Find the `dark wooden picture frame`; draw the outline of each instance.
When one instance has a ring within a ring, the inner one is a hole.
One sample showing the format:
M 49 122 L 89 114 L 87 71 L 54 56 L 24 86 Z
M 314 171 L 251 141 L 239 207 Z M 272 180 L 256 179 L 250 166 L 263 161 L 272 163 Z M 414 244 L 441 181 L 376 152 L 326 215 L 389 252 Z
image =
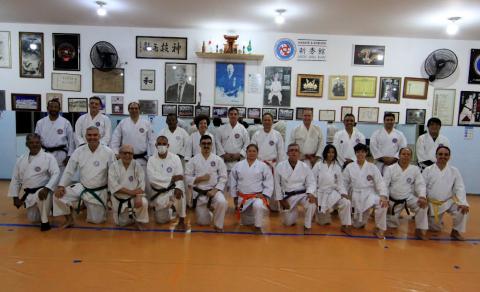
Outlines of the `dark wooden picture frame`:
M 12 111 L 41 111 L 41 94 L 31 94 L 15 93 L 11 93 L 11 105 Z

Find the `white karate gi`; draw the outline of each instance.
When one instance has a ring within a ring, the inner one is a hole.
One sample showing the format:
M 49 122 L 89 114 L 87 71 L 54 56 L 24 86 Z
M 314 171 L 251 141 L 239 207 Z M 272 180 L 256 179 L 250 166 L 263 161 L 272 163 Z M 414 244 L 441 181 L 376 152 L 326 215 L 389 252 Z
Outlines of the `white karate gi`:
M 459 205 L 469 206 L 466 197 L 465 186 L 461 175 L 458 169 L 452 166 L 448 165 L 442 170 L 435 164 L 426 168 L 422 173 L 424 177 L 426 185 L 426 191 L 430 209 L 429 228 L 432 230 L 441 231 L 443 224 L 443 214 L 446 212 L 450 214 L 453 218 L 453 229 L 462 232 L 466 232 L 467 214 L 463 214 L 459 211 L 458 206 Z M 435 216 L 437 212 L 438 219 L 436 223 Z
M 106 115 L 99 113 L 93 118 L 89 112 L 79 117 L 79 118 L 75 124 L 75 130 L 76 146 L 77 148 L 82 145 L 87 143 L 85 137 L 87 127 L 93 126 L 97 127 L 99 130 L 101 138 L 100 142 L 104 145 L 108 146 L 110 142 L 111 136 L 111 121 Z
M 348 194 L 343 185 L 342 168 L 336 163 L 332 163 L 330 166 L 323 161 L 319 161 L 314 167 L 312 171 L 315 179 L 317 188 L 316 193 L 318 204 L 317 217 L 317 223 L 323 225 L 331 223 L 330 213 L 334 210 L 337 209 L 339 213 L 340 220 L 342 225 L 351 225 L 351 202 L 347 199 L 341 196 L 343 194 Z
M 352 208 L 354 208 L 353 225 L 356 228 L 362 228 L 368 221 L 370 208 L 374 207 L 375 211 L 375 223 L 377 228 L 383 231 L 386 231 L 386 216 L 388 209 L 387 207 L 383 208 L 380 204 L 380 196 L 388 197 L 384 181 L 377 167 L 373 164 L 367 161 L 366 160 L 361 168 L 358 162 L 351 163 L 346 167 L 343 173 L 345 188 L 351 190 L 351 194 Z
M 185 148 L 186 148 L 189 137 L 188 133 L 182 128 L 178 126 L 177 126 L 174 132 L 172 133 L 168 127 L 162 129 L 157 137 L 158 139 L 158 136 L 163 136 L 167 137 L 169 146 L 169 150 L 168 151 L 174 154 L 185 156 Z
M 27 189 L 33 189 L 41 187 L 46 187 L 51 191 L 45 200 L 40 200 L 38 194 L 41 189 L 27 195 L 25 199 L 25 206 L 27 209 L 27 218 L 32 222 L 48 223 L 48 217 L 50 213 L 52 204 L 52 192 L 55 188 L 58 182 L 60 175 L 60 171 L 56 160 L 54 156 L 41 150 L 36 156 L 32 156 L 27 153 L 18 158 L 13 173 L 8 192 L 8 197 L 18 197 L 22 198 L 23 194 L 20 194 L 21 191 Z
M 354 148 L 357 144 L 361 143 L 366 145 L 366 141 L 365 137 L 361 132 L 354 128 L 351 137 L 346 130 L 343 130 L 336 132 L 333 140 L 333 144 L 337 151 L 337 158 L 339 162 L 342 167 L 347 159 L 354 161 L 356 161 L 356 157 L 355 155 Z
M 68 163 L 58 185 L 65 187 L 65 195 L 61 198 L 53 197 L 53 216 L 67 215 L 71 213 L 70 207 L 77 208 L 79 200 L 82 200 L 87 208 L 87 221 L 93 223 L 101 223 L 105 221 L 106 215 L 108 172 L 108 168 L 116 160 L 114 152 L 105 145 L 99 144 L 95 152 L 92 152 L 87 144 L 76 149 L 70 158 Z M 70 185 L 74 176 L 79 170 L 80 178 L 80 182 Z M 101 201 L 101 202 L 86 189 L 92 189 L 103 188 L 94 192 Z
M 390 157 L 394 157 L 398 158 L 398 154 L 400 149 L 407 146 L 407 141 L 404 135 L 400 130 L 394 129 L 389 133 L 384 129 L 386 128 L 382 128 L 375 131 L 372 135 L 370 141 L 370 150 L 372 155 L 375 160 L 375 164 L 379 169 L 382 174 L 383 172 L 384 166 L 383 162 L 378 161 L 378 159 L 385 156 Z
M 228 206 L 227 202 L 222 191 L 225 187 L 227 180 L 227 171 L 226 166 L 222 158 L 214 154 L 209 155 L 208 159 L 205 159 L 201 153 L 194 156 L 186 165 L 185 176 L 188 185 L 204 190 L 210 190 L 214 188 L 219 190 L 212 198 L 211 205 L 214 209 L 213 214 L 213 221 L 215 226 L 220 229 L 223 229 L 225 213 Z M 208 197 L 202 195 L 200 196 L 194 190 L 193 194 L 194 200 L 197 199 L 197 204 L 195 209 L 197 225 L 209 225 L 212 220 L 212 215 L 207 208 Z M 205 175 L 209 173 L 210 179 L 195 185 L 194 184 L 196 177 Z
M 397 228 L 399 226 L 399 222 L 398 218 L 401 212 L 405 207 L 405 203 L 397 204 L 394 210 L 392 209 L 395 203 L 392 199 L 397 200 L 406 200 L 407 207 L 415 212 L 416 229 L 427 230 L 428 228 L 428 208 L 421 209 L 417 204 L 419 196 L 420 197 L 426 198 L 426 189 L 425 182 L 419 168 L 414 165 L 409 165 L 407 169 L 403 170 L 398 163 L 396 163 L 385 168 L 384 173 L 384 181 L 388 191 L 390 200 L 390 209 L 387 216 L 387 227 Z
M 216 137 L 215 135 L 217 146 L 217 155 L 220 156 L 224 155 L 226 153 L 234 154 L 239 153 L 244 157 L 246 156 L 246 147 L 249 145 L 250 141 L 248 133 L 244 126 L 237 122 L 237 124 L 232 128 L 231 124 L 227 123 L 221 126 L 218 131 Z M 226 162 L 227 170 L 230 170 L 237 162 Z
M 130 117 L 122 120 L 114 130 L 110 144 L 111 149 L 118 155 L 121 146 L 127 144 L 133 146 L 134 154 L 139 154 L 146 153 L 146 156 L 152 156 L 155 152 L 155 137 L 149 121 L 139 118 L 135 124 Z M 137 161 L 142 167 L 146 167 L 147 159 L 138 158 Z
M 323 136 L 322 131 L 320 127 L 312 123 L 308 130 L 303 122 L 302 124 L 293 129 L 290 135 L 290 139 L 288 145 L 293 143 L 297 143 L 300 147 L 301 159 L 305 159 L 305 155 L 311 155 L 313 154 L 318 157 L 321 157 L 322 155 L 324 145 L 323 144 Z M 311 168 L 313 167 L 308 160 L 303 161 Z
M 130 190 L 140 189 L 145 190 L 145 174 L 142 166 L 134 160 L 132 159 L 127 169 L 124 167 L 122 160 L 118 160 L 113 163 L 108 170 L 108 187 L 111 195 L 114 223 L 123 227 L 134 222 L 149 223 L 148 206 L 148 202 L 143 193 L 142 196 L 142 206 L 138 208 L 134 208 L 135 202 L 135 197 L 119 192 L 123 188 Z M 128 200 L 121 203 L 119 199 L 124 200 Z M 130 203 L 131 208 L 128 207 Z
M 282 216 L 283 222 L 286 226 L 290 226 L 296 223 L 298 215 L 297 205 L 300 204 L 303 206 L 305 214 L 304 223 L 305 228 L 311 228 L 312 221 L 316 208 L 315 204 L 309 202 L 307 193 L 315 195 L 316 185 L 314 177 L 311 168 L 305 163 L 298 160 L 293 170 L 288 160 L 286 160 L 277 164 L 274 172 L 275 188 L 275 195 L 277 200 L 282 200 L 286 197 L 285 193 L 288 192 L 305 190 L 305 192 L 290 196 L 287 200 L 290 206 L 290 210 L 282 210 Z
M 435 141 L 433 139 L 428 132 L 418 137 L 416 147 L 417 162 L 422 162 L 430 160 L 435 163 L 436 161 L 436 151 L 439 146 L 445 146 L 450 147 L 450 143 L 447 137 L 440 134 Z
M 240 195 L 240 193 L 245 195 L 258 194 L 262 194 L 267 197 L 267 200 L 272 197 L 274 182 L 271 169 L 264 162 L 257 160 L 250 166 L 247 160 L 243 160 L 239 162 L 232 168 L 229 179 L 230 179 L 231 195 L 233 198 L 238 197 L 238 207 L 242 207 L 241 211 L 241 224 L 246 225 L 255 225 L 255 227 L 260 228 L 263 226 L 263 219 L 268 212 L 268 208 L 260 198 L 252 198 L 245 201 Z
M 157 196 L 155 199 L 151 200 L 153 196 L 157 193 L 154 189 L 167 189 L 171 183 L 172 176 L 179 175 L 184 175 L 181 159 L 175 154 L 171 152 L 168 152 L 166 158 L 163 159 L 159 157 L 158 153 L 150 157 L 147 166 L 147 173 L 152 189 L 149 195 L 152 205 L 155 209 L 155 215 L 157 223 L 164 224 L 171 220 L 170 211 L 172 206 L 174 206 L 177 213 L 180 218 L 186 218 L 186 198 L 184 184 L 183 180 L 176 181 L 174 188 Z M 177 199 L 174 194 L 175 189 L 180 189 L 183 193 L 181 198 Z
M 189 160 L 194 156 L 200 153 L 201 152 L 200 141 L 201 135 L 198 131 L 193 133 L 188 137 L 187 144 L 185 148 L 185 160 L 187 161 Z M 216 154 L 216 145 L 214 135 L 208 131 L 204 133 L 212 138 L 212 145 L 211 152 L 212 154 Z

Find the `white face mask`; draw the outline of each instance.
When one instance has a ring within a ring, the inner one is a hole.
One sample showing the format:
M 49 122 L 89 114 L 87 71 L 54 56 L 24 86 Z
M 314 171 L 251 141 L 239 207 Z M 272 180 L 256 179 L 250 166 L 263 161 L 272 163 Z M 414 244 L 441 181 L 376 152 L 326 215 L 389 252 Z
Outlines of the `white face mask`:
M 168 147 L 163 145 L 159 145 L 158 147 L 157 145 L 157 150 L 159 154 L 163 154 L 162 155 L 166 153 L 168 149 Z

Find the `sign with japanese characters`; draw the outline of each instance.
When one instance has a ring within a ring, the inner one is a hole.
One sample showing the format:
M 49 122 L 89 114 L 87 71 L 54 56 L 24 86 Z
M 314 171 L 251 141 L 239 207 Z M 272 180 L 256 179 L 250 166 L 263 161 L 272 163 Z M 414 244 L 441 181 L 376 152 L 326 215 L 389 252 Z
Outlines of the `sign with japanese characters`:
M 303 39 L 297 39 L 297 50 L 298 48 L 297 59 L 299 61 L 326 61 L 327 47 L 327 40 Z
M 142 36 L 136 36 L 136 58 L 159 59 L 172 59 L 187 60 L 187 38 L 171 37 L 164 37 Z

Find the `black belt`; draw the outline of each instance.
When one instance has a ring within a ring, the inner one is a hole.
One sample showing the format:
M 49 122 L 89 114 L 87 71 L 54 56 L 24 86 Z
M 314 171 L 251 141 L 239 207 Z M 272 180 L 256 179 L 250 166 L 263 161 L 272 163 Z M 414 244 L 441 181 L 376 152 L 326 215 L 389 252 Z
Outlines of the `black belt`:
M 145 159 L 143 160 L 148 161 L 147 157 L 146 159 L 147 154 L 146 150 L 145 152 L 139 154 L 135 154 L 133 155 L 133 159 Z
M 45 151 L 46 152 L 51 153 L 59 151 L 62 151 L 68 154 L 67 145 L 62 145 L 51 147 L 47 147 L 42 145 L 42 147 Z
M 158 196 L 175 188 L 175 182 L 171 182 L 169 186 L 166 188 L 157 189 L 152 186 L 151 187 L 155 192 L 156 190 L 156 194 L 151 197 L 150 200 L 150 201 L 154 201 Z
M 211 191 L 211 189 L 207 190 L 203 190 L 198 188 L 199 187 L 193 187 L 193 190 L 198 193 L 199 196 L 207 196 L 208 198 L 207 204 L 207 208 L 209 209 L 211 208 L 212 198 L 214 197 L 209 197 L 207 193 L 210 191 Z M 197 198 L 195 198 L 194 200 L 193 198 L 192 208 L 195 209 L 196 207 L 197 202 Z
M 300 194 L 306 193 L 306 189 L 301 189 L 303 190 L 299 190 L 288 192 L 284 192 L 284 196 L 283 200 L 287 200 L 289 197 Z
M 396 200 L 389 197 L 390 201 L 394 202 L 394 204 L 391 210 L 391 215 L 395 215 L 394 212 L 396 206 L 399 205 L 403 204 L 406 211 L 409 216 L 410 214 L 407 204 L 407 199 Z M 400 211 L 401 213 L 401 210 Z
M 115 199 L 116 199 L 120 202 L 119 203 L 117 214 L 119 219 L 120 217 L 122 208 L 125 203 L 127 203 L 127 209 L 129 216 L 130 219 L 134 219 L 135 218 L 135 214 L 134 209 L 131 202 L 131 198 L 125 199 L 120 198 L 114 195 Z
M 33 188 L 24 188 L 24 193 L 20 200 L 23 202 L 25 207 L 26 207 L 25 204 L 26 198 L 27 198 L 29 194 L 33 194 L 37 192 L 39 190 L 45 187 L 43 186 L 39 186 L 41 187 Z

